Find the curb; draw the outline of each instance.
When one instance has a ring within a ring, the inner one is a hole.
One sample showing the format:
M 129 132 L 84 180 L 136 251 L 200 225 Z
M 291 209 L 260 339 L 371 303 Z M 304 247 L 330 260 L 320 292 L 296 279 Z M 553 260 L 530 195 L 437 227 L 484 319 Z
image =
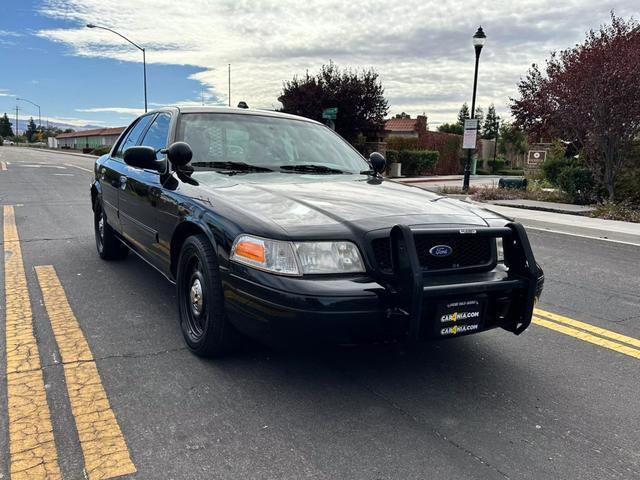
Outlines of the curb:
M 37 151 L 49 153 L 53 153 L 65 155 L 69 155 L 87 158 L 94 159 L 99 158 L 99 156 L 87 154 L 78 153 L 52 149 L 37 148 L 23 147 L 17 147 L 33 151 Z
M 505 205 L 497 203 L 487 202 L 474 202 L 478 204 L 493 205 L 500 207 L 515 208 L 526 210 L 542 211 L 546 212 L 562 214 L 589 217 L 590 211 L 581 212 L 569 211 L 556 208 L 535 206 L 527 206 L 514 204 L 512 205 Z

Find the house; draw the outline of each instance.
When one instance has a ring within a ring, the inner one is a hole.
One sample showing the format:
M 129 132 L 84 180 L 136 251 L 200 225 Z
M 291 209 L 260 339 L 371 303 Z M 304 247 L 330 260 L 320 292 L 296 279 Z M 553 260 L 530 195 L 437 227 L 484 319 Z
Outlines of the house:
M 419 115 L 416 119 L 412 119 L 407 115 L 401 115 L 398 117 L 389 119 L 385 121 L 384 134 L 385 138 L 393 137 L 410 138 L 421 138 L 427 131 L 427 117 L 424 115 Z
M 68 133 L 59 134 L 56 138 L 58 144 L 58 148 L 67 149 L 92 149 L 104 146 L 112 146 L 126 127 L 117 127 L 115 128 L 105 128 L 93 129 Z

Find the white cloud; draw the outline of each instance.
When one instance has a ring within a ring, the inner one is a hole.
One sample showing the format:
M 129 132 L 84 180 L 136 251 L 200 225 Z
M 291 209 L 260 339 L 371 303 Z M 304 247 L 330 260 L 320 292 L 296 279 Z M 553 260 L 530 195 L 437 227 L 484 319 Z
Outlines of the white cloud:
M 113 113 L 126 114 L 135 117 L 144 113 L 144 109 L 125 107 L 98 107 L 94 108 L 77 109 L 75 110 L 79 112 L 100 113 Z
M 515 96 L 515 85 L 532 62 L 542 62 L 551 50 L 565 48 L 581 40 L 587 30 L 607 21 L 612 7 L 620 16 L 633 13 L 637 0 L 615 0 L 607 3 L 596 0 L 499 0 L 483 3 L 467 0 L 406 0 L 394 3 L 387 0 L 332 0 L 305 2 L 290 0 L 241 1 L 237 0 L 192 0 L 188 3 L 171 0 L 139 0 L 132 5 L 131 0 L 45 0 L 40 12 L 48 16 L 78 23 L 78 28 L 43 30 L 38 35 L 72 46 L 74 54 L 141 62 L 140 52 L 112 33 L 83 27 L 86 23 L 93 22 L 116 29 L 147 49 L 147 61 L 151 63 L 195 66 L 203 69 L 190 77 L 207 87 L 207 95 L 227 101 L 227 64 L 232 63 L 232 105 L 244 99 L 252 106 L 266 108 L 276 106 L 283 81 L 309 70 L 313 72 L 332 58 L 340 67 L 365 68 L 372 66 L 379 72 L 393 113 L 404 111 L 413 114 L 425 112 L 434 123 L 453 120 L 461 103 L 470 100 L 473 70 L 473 50 L 470 39 L 480 22 L 489 37 L 482 55 L 477 103 L 485 108 L 491 101 L 504 113 L 510 96 Z M 121 113 L 122 109 L 94 110 Z

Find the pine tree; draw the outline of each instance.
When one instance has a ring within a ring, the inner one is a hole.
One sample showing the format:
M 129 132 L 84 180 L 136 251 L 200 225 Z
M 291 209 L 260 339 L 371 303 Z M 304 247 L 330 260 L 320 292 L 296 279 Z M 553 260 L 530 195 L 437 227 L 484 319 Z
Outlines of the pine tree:
M 459 125 L 464 128 L 464 122 L 465 120 L 470 118 L 469 108 L 466 102 L 462 105 L 462 106 L 458 114 L 457 121 L 458 125 Z
M 27 141 L 31 143 L 35 141 L 35 136 L 37 133 L 37 126 L 34 121 L 32 117 L 31 117 L 29 121 L 27 129 L 25 133 L 26 138 L 27 136 Z
M 483 124 L 484 118 L 484 112 L 482 108 L 480 107 L 476 107 L 475 114 L 474 118 L 478 120 L 478 130 L 479 132 Z
M 500 123 L 500 117 L 496 113 L 495 108 L 493 104 L 491 104 L 488 109 L 486 117 L 482 126 L 482 133 L 481 135 L 483 139 L 493 139 L 497 137 Z
M 9 119 L 7 113 L 3 113 L 5 114 L 0 118 L 0 137 L 13 137 L 14 133 L 12 129 L 12 124 Z

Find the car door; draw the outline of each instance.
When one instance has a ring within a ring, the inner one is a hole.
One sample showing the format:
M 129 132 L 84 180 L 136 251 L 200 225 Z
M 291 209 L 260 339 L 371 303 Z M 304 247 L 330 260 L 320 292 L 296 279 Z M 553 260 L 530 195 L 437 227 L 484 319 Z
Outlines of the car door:
M 116 146 L 106 161 L 101 165 L 99 175 L 102 191 L 102 204 L 109 224 L 118 234 L 122 232 L 121 224 L 119 216 L 119 194 L 121 187 L 121 180 L 125 167 L 123 159 L 124 150 L 129 147 L 136 144 L 142 132 L 149 125 L 150 118 L 142 117 L 134 122 L 125 132 L 120 138 Z
M 133 245 L 135 249 L 154 265 L 159 266 L 161 259 L 161 253 L 158 242 L 158 225 L 157 202 L 161 193 L 161 174 L 153 170 L 147 170 L 130 166 L 125 166 L 125 183 L 120 193 L 119 205 L 123 236 Z M 158 151 L 167 146 L 167 142 L 171 120 L 171 115 L 167 112 L 161 112 L 154 116 L 149 126 L 138 141 L 139 145 L 149 146 Z M 163 158 L 164 155 L 158 152 L 157 159 Z

